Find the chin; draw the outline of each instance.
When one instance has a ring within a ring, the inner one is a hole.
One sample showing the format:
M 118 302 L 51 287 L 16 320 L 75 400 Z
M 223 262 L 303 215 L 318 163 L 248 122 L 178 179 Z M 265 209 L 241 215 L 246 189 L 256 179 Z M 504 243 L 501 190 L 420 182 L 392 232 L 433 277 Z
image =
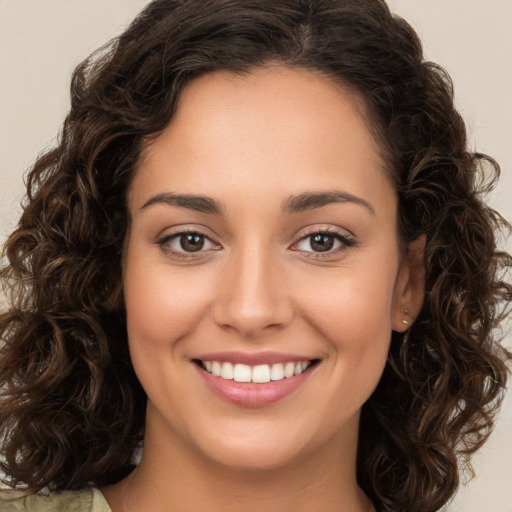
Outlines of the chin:
M 327 446 L 344 451 L 343 440 L 349 439 L 352 446 L 357 445 L 357 430 L 359 414 L 355 414 L 344 423 L 346 424 L 339 429 L 339 424 L 323 425 L 317 423 L 314 418 L 303 418 L 302 423 L 298 417 L 292 426 L 289 421 L 280 421 L 276 418 L 257 421 L 248 418 L 244 421 L 201 432 L 194 428 L 188 441 L 194 446 L 194 451 L 216 465 L 231 470 L 252 472 L 271 471 L 298 465 L 300 461 L 322 456 L 322 449 Z
M 207 456 L 211 462 L 228 470 L 242 472 L 264 472 L 282 469 L 297 462 L 300 458 L 302 451 L 306 452 L 308 450 L 298 450 L 292 446 L 286 446 L 282 443 L 269 441 L 265 442 L 251 441 L 253 442 L 228 443 L 206 448 L 202 450 L 203 454 Z

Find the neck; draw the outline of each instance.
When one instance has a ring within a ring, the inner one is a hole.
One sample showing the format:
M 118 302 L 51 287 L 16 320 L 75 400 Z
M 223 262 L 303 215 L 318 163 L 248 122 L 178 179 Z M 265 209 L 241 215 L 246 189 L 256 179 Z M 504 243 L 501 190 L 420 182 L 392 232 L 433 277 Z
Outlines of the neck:
M 357 424 L 353 431 L 352 438 L 335 439 L 327 446 L 298 458 L 278 468 L 254 469 L 227 467 L 203 456 L 185 443 L 175 441 L 163 443 L 160 429 L 154 428 L 154 423 L 146 427 L 144 450 L 140 464 L 126 479 L 115 485 L 101 489 L 114 512 L 129 512 L 138 510 L 194 512 L 198 510 L 232 512 L 242 510 L 249 512 L 264 510 L 268 512 L 310 512 L 314 511 L 331 512 L 369 512 L 374 510 L 370 502 L 358 486 L 355 477 L 355 464 L 357 445 Z

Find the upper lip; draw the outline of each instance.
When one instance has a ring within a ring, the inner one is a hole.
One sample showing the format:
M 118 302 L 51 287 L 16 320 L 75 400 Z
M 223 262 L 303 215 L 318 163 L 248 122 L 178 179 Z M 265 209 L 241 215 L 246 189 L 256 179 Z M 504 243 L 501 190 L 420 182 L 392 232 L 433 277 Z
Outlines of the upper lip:
M 245 364 L 251 366 L 262 364 L 270 364 L 309 361 L 316 358 L 295 354 L 266 351 L 251 353 L 239 351 L 223 351 L 219 352 L 205 353 L 193 358 L 194 360 L 208 361 L 229 362 L 237 364 Z

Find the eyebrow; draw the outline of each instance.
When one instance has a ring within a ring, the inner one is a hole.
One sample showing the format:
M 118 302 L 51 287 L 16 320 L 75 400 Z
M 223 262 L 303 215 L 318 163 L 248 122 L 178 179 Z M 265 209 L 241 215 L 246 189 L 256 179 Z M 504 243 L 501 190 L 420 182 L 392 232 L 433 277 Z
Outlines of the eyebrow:
M 375 211 L 371 204 L 361 198 L 345 192 L 336 190 L 324 192 L 307 192 L 294 196 L 292 196 L 283 204 L 282 209 L 284 213 L 297 213 L 322 207 L 334 203 L 352 203 L 363 206 L 365 208 L 373 215 L 375 215 Z
M 144 209 L 152 205 L 159 204 L 166 204 L 170 206 L 176 206 L 200 212 L 219 215 L 223 214 L 224 209 L 220 202 L 208 197 L 204 196 L 185 194 L 161 193 L 150 198 L 140 209 Z
M 363 206 L 373 215 L 375 215 L 375 211 L 371 204 L 361 198 L 342 191 L 333 190 L 324 192 L 307 192 L 297 195 L 289 197 L 282 205 L 282 212 L 286 214 L 298 213 L 318 208 L 335 203 L 352 203 Z M 218 201 L 212 198 L 206 196 L 187 194 L 161 193 L 151 197 L 148 201 L 146 201 L 140 209 L 142 210 L 152 205 L 159 204 L 166 204 L 170 206 L 175 206 L 209 214 L 222 215 L 225 210 L 222 204 Z

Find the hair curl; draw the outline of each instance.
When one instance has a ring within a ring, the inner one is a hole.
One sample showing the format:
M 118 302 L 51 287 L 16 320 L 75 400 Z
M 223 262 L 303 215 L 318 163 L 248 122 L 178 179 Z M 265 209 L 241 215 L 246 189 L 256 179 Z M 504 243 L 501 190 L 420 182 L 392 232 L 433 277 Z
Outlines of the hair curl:
M 459 482 L 458 460 L 466 461 L 489 435 L 508 373 L 494 333 L 511 300 L 511 288 L 503 274 L 512 266 L 510 255 L 497 251 L 496 238 L 505 221 L 482 201 L 481 195 L 491 189 L 500 171 L 493 159 L 468 151 L 464 123 L 454 108 L 451 80 L 441 68 L 424 60 L 418 37 L 404 19 L 391 15 L 383 0 L 157 0 L 149 4 L 122 35 L 78 66 L 72 78 L 72 103 L 57 146 L 39 158 L 28 175 L 27 196 L 19 225 L 4 245 L 7 262 L 0 274 L 10 297 L 10 308 L 0 316 L 0 333 L 5 344 L 0 357 L 0 432 L 4 459 L 1 465 L 12 485 L 23 482 L 30 488 L 77 489 L 91 482 L 99 486 L 118 481 L 133 468 L 131 457 L 142 437 L 146 397 L 134 373 L 129 356 L 122 293 L 121 261 L 127 225 L 125 194 L 147 140 L 160 132 L 171 121 L 181 90 L 196 77 L 220 69 L 242 74 L 271 62 L 310 70 L 356 89 L 365 98 L 399 198 L 399 229 L 403 244 L 425 234 L 426 299 L 420 315 L 412 327 L 406 343 L 394 332 L 388 362 L 379 386 L 363 408 L 358 458 L 359 483 L 381 512 L 435 512 L 454 494 Z M 492 178 L 483 177 L 486 163 Z

